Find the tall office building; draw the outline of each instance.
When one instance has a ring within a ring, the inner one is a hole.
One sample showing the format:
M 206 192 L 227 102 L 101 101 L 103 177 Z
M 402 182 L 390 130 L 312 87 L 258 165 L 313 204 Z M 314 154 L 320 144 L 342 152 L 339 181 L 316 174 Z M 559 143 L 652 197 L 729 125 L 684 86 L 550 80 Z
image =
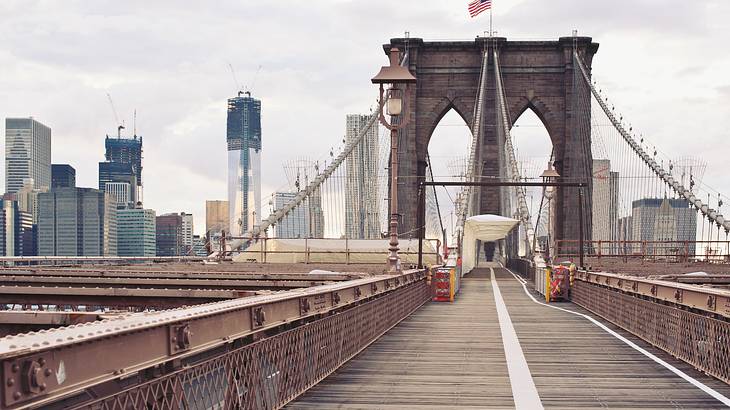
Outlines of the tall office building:
M 261 101 L 251 97 L 250 93 L 239 93 L 239 96 L 228 100 L 227 122 L 228 171 L 228 193 L 230 233 L 234 236 L 241 236 L 256 225 L 260 224 L 261 216 L 261 154 L 262 144 L 261 121 Z
M 109 162 L 99 162 L 99 190 L 106 192 L 107 184 L 126 184 L 130 187 L 129 192 L 129 202 L 134 205 L 138 202 L 136 194 L 137 194 L 137 178 L 132 165 L 123 163 Z
M 371 127 L 363 139 L 346 159 L 346 186 L 345 199 L 347 211 L 345 221 L 345 230 L 347 238 L 358 239 L 375 239 L 380 238 L 380 229 L 378 187 L 378 127 Z M 357 138 L 362 130 L 367 124 L 370 115 L 355 115 L 346 116 L 346 142 L 348 143 Z
M 76 174 L 75 169 L 71 166 L 67 164 L 52 164 L 51 169 L 52 179 L 51 188 L 76 187 Z
M 593 177 L 592 184 L 592 241 L 614 241 L 618 240 L 619 232 L 618 220 L 619 176 L 617 172 L 611 171 L 611 165 L 610 160 L 604 159 L 594 159 L 592 166 Z M 608 250 L 608 247 L 601 250 L 604 251 Z
M 632 202 L 632 213 L 631 220 L 632 226 L 631 239 L 635 241 L 685 241 L 694 242 L 696 238 L 697 222 L 696 211 L 689 206 L 689 202 L 683 199 L 659 198 L 646 198 Z
M 276 238 L 304 238 L 313 237 L 310 233 L 310 218 L 309 205 L 306 201 L 291 211 L 278 223 L 274 227 L 275 231 L 274 234 Z M 274 198 L 274 205 L 277 210 L 291 203 L 298 193 L 287 192 L 276 192 Z
M 17 192 L 23 187 L 24 179 L 32 178 L 35 182 L 35 186 L 39 188 L 51 186 L 51 129 L 32 118 L 6 118 L 5 165 L 6 192 L 11 193 Z
M 44 192 L 48 192 L 48 188 L 44 187 L 41 189 L 36 188 L 33 178 L 28 178 L 24 180 L 22 188 L 15 194 L 20 211 L 26 212 L 31 215 L 33 223 L 37 225 L 38 215 L 38 194 Z
M 142 166 L 143 140 L 141 136 L 134 135 L 132 138 L 114 137 L 109 137 L 107 134 L 105 141 L 105 162 L 99 162 L 99 190 L 106 190 L 106 183 L 128 183 L 130 187 L 129 191 L 130 195 L 130 207 L 135 207 L 137 203 L 141 204 L 142 198 Z
M 156 217 L 156 256 L 183 256 L 185 252 L 183 241 L 183 219 L 181 215 L 174 213 L 161 215 Z
M 18 209 L 17 202 L 13 200 L 7 195 L 0 200 L 0 256 L 15 256 L 17 243 L 16 228 L 18 222 Z
M 180 213 L 182 220 L 182 238 L 184 250 L 184 254 L 187 255 L 191 254 L 193 247 L 194 225 L 194 219 L 192 214 L 182 212 Z
M 324 238 L 324 215 L 322 203 L 321 189 L 319 187 L 313 191 L 307 201 L 309 212 L 310 233 L 310 237 L 315 238 Z
M 105 184 L 104 191 L 109 194 L 114 198 L 117 209 L 131 209 L 135 208 L 135 205 L 132 193 L 134 186 L 127 182 L 107 182 Z
M 133 257 L 152 257 L 156 256 L 156 215 L 154 210 L 137 208 L 135 209 L 121 209 L 117 210 L 117 238 L 118 256 Z
M 113 198 L 102 191 L 90 188 L 58 188 L 47 192 L 38 194 L 38 253 L 42 256 L 117 256 L 117 218 L 115 202 Z
M 216 200 L 206 200 L 206 235 L 210 236 L 221 232 L 221 231 L 229 229 L 229 216 L 228 201 Z
M 32 256 L 37 255 L 35 231 L 31 215 L 20 210 L 14 194 L 5 194 L 0 199 L 0 256 Z

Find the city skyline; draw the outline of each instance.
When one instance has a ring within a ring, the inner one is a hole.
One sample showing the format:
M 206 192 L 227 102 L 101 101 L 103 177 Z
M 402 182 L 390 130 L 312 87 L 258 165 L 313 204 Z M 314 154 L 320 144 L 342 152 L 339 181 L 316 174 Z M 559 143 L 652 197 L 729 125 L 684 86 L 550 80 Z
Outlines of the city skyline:
M 95 165 L 104 148 L 97 135 L 114 134 L 117 126 L 105 95 L 110 92 L 131 134 L 134 109 L 138 109 L 136 127 L 145 137 L 145 206 L 161 213 L 178 210 L 192 212 L 198 221 L 196 233 L 202 233 L 205 199 L 225 199 L 225 101 L 238 91 L 227 65 L 234 66 L 241 85 L 250 85 L 267 107 L 262 119 L 268 147 L 262 158 L 262 204 L 285 183 L 280 160 L 296 154 L 320 158 L 342 137 L 338 122 L 330 120 L 368 108 L 377 94 L 368 80 L 386 60 L 380 44 L 409 30 L 412 36 L 430 39 L 472 39 L 487 29 L 483 21 L 466 21 L 463 8 L 437 1 L 421 1 L 416 15 L 399 14 L 397 6 L 380 0 L 374 3 L 384 11 L 376 17 L 363 17 L 362 6 L 351 2 L 318 2 L 287 7 L 249 2 L 223 4 L 217 9 L 190 7 L 143 9 L 141 4 L 40 6 L 8 2 L 0 6 L 0 34 L 8 44 L 0 59 L 6 69 L 0 85 L 2 117 L 35 117 L 53 129 L 53 162 L 67 163 L 77 168 L 77 186 L 97 187 Z M 724 22 L 730 11 L 730 6 L 721 2 L 703 2 L 683 11 L 671 4 L 657 11 L 650 1 L 584 5 L 566 1 L 547 5 L 533 0 L 494 4 L 495 29 L 510 39 L 557 37 L 577 28 L 581 35 L 590 35 L 602 45 L 594 64 L 594 74 L 617 107 L 645 136 L 673 156 L 693 150 L 709 164 L 705 182 L 722 192 L 730 192 L 730 182 L 720 177 L 722 156 L 714 147 L 726 138 L 729 127 L 726 106 L 722 103 L 730 94 L 730 84 L 723 75 L 730 67 L 729 58 L 711 52 L 717 41 L 729 37 Z M 301 30 L 296 38 L 276 32 L 281 23 L 300 28 L 301 21 L 326 22 L 316 34 Z M 200 19 L 192 32 L 170 39 L 169 29 Z M 691 123 L 707 124 L 698 147 Z M 278 47 L 249 40 L 251 33 L 277 41 Z M 333 49 L 346 55 L 334 65 L 327 56 Z M 144 26 L 147 20 L 161 23 L 132 33 L 125 27 Z M 525 31 L 518 22 L 535 17 L 538 22 Z M 229 45 L 219 38 L 238 35 L 244 40 Z M 45 32 L 30 33 L 21 26 L 45 26 Z M 238 28 L 234 21 L 243 17 L 252 20 L 250 25 Z M 450 139 L 453 133 L 445 128 L 442 139 Z M 622 7 L 634 9 L 635 13 L 618 13 Z M 120 49 L 130 58 L 117 58 Z M 263 67 L 254 84 L 255 71 Z M 662 110 L 648 110 L 661 104 Z

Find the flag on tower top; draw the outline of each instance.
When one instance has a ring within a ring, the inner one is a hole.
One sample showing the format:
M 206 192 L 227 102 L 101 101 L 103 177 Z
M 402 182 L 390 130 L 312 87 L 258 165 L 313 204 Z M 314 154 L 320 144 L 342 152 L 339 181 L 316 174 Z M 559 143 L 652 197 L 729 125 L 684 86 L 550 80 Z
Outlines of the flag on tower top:
M 468 4 L 468 10 L 472 18 L 475 17 L 482 12 L 486 10 L 491 9 L 491 0 L 475 0 Z

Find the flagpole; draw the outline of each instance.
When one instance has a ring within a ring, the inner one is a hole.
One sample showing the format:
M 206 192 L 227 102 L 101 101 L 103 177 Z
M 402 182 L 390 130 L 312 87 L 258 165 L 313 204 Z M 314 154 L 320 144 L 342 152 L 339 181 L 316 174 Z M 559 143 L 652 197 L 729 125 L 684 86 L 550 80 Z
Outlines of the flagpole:
M 490 4 L 490 8 L 489 10 L 490 12 L 489 27 L 490 38 L 493 37 L 492 22 L 492 10 L 493 4 Z

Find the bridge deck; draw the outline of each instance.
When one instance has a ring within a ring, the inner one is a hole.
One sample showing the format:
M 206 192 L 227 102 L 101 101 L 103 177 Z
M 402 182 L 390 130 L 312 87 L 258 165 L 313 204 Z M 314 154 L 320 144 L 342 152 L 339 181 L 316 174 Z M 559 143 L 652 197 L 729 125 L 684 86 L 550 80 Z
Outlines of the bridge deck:
M 573 408 L 725 408 L 722 403 L 582 317 L 537 304 L 527 296 L 521 284 L 507 270 L 499 268 L 494 270 L 499 293 L 496 298 L 488 269 L 478 269 L 464 279 L 461 293 L 454 304 L 430 303 L 423 307 L 321 383 L 287 406 L 291 409 L 354 408 L 511 408 L 515 406 L 513 390 L 520 392 L 517 396 L 524 408 L 530 408 L 530 379 L 534 382 L 533 395 L 546 408 L 568 409 Z M 697 371 L 622 331 L 608 325 L 615 331 L 723 395 L 730 396 L 730 387 Z M 497 307 L 500 294 L 519 342 L 510 342 L 508 326 L 503 315 L 501 327 Z M 583 313 L 588 313 L 573 304 L 558 304 L 563 308 Z M 532 376 L 519 375 L 520 363 L 526 363 Z M 515 346 L 521 346 L 524 362 Z

